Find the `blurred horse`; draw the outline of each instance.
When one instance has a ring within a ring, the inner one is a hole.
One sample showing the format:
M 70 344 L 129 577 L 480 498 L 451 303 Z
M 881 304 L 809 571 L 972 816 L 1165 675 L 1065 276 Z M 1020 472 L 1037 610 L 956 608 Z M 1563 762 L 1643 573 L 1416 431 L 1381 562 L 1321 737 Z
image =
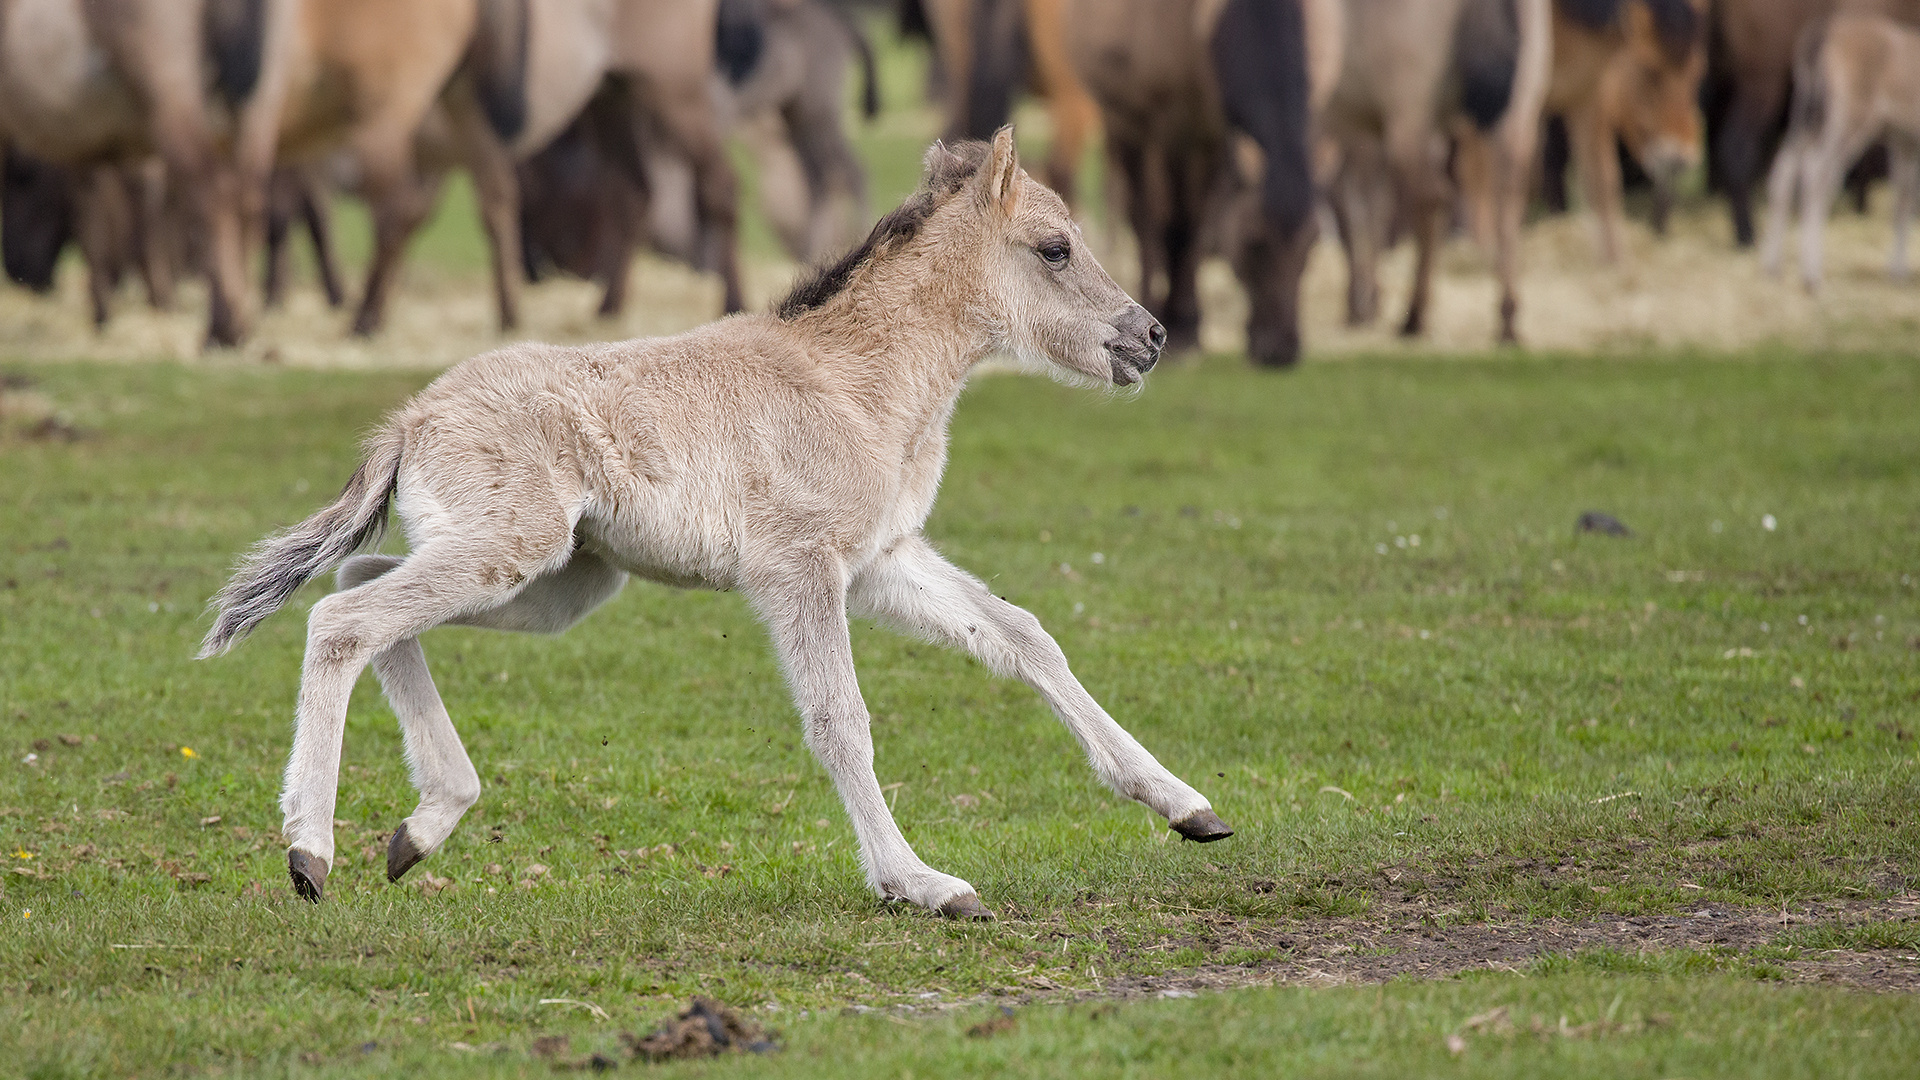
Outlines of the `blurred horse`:
M 1620 259 L 1623 185 L 1616 141 L 1622 142 L 1655 184 L 1659 229 L 1677 177 L 1700 161 L 1701 125 L 1697 100 L 1706 65 L 1705 0 L 1555 0 L 1553 19 L 1553 68 L 1543 112 L 1564 117 L 1573 157 L 1589 206 L 1597 218 L 1601 257 L 1610 264 Z
M 1549 0 L 1344 0 L 1345 33 L 1339 80 L 1321 117 L 1326 135 L 1340 150 L 1332 200 L 1350 261 L 1349 319 L 1364 324 L 1377 312 L 1376 260 L 1397 209 L 1411 228 L 1417 245 L 1415 278 L 1402 333 L 1411 336 L 1423 332 L 1430 293 L 1433 260 L 1454 203 L 1447 158 L 1449 142 L 1478 232 L 1490 237 L 1501 287 L 1499 338 L 1504 342 L 1516 341 L 1519 234 L 1552 59 Z M 1382 176 L 1391 178 L 1392 200 L 1383 197 Z
M 847 136 L 844 121 L 848 67 L 857 59 L 863 73 L 862 113 L 870 120 L 879 113 L 878 91 L 872 49 L 857 25 L 841 9 L 819 0 L 768 0 L 761 29 L 762 46 L 753 67 L 732 88 L 728 103 L 732 127 L 756 159 L 762 207 L 788 254 L 802 263 L 815 263 L 854 243 L 865 230 L 868 217 L 866 173 Z
M 790 254 L 802 261 L 815 261 L 850 241 L 849 231 L 865 227 L 865 172 L 847 139 L 843 122 L 847 64 L 860 58 L 865 78 L 862 108 L 871 117 L 879 107 L 870 46 L 846 16 L 821 0 L 772 0 L 724 7 L 718 114 L 743 134 L 762 167 L 759 186 L 767 215 Z M 617 315 L 623 306 L 631 254 L 642 241 L 699 266 L 701 227 L 695 173 L 648 114 L 633 123 L 634 86 L 615 77 L 561 135 L 518 167 L 526 273 L 535 280 L 551 269 L 593 279 L 603 284 L 602 316 Z
M 1754 241 L 1751 195 L 1786 125 L 1796 43 L 1807 26 L 1837 10 L 1884 14 L 1909 25 L 1920 25 L 1920 0 L 1714 0 L 1707 76 L 1702 95 L 1709 127 L 1709 164 L 1712 181 L 1727 195 L 1738 244 L 1749 247 Z
M 1053 135 L 1045 170 L 1047 183 L 1072 204 L 1080 161 L 1099 124 L 1100 108 L 1078 74 L 1070 52 L 1067 8 L 1074 0 L 920 0 L 942 74 L 948 138 L 985 138 L 1010 117 L 1016 91 L 1028 86 L 1047 103 Z
M 244 276 L 243 223 L 248 204 L 244 170 L 221 144 L 220 131 L 230 126 L 235 112 L 254 106 L 262 73 L 275 62 L 271 26 L 286 13 L 289 0 L 0 0 L 0 134 L 34 157 L 72 169 L 82 206 L 100 206 L 97 216 L 114 214 L 111 170 L 158 154 L 188 201 L 205 241 L 210 292 L 207 343 L 236 345 L 245 334 L 248 315 Z M 103 318 L 102 292 L 96 287 L 95 319 Z M 107 237 L 115 223 L 102 219 L 97 236 Z
M 513 23 L 516 0 L 417 0 L 401 5 L 379 0 L 304 0 L 274 29 L 277 62 L 264 71 L 259 92 L 239 119 L 238 138 L 243 177 L 260 202 L 251 232 L 258 237 L 265 223 L 265 205 L 275 161 L 308 168 L 344 150 L 357 170 L 357 186 L 371 206 L 375 245 L 353 331 L 367 336 L 380 327 L 403 247 L 431 209 L 433 188 L 420 177 L 415 143 L 430 108 L 441 98 L 457 68 L 483 89 L 469 95 L 447 95 L 457 106 L 454 123 L 469 130 L 486 126 L 510 130 L 524 123 L 513 49 L 487 49 L 488 39 L 475 31 Z
M 1824 224 L 1848 167 L 1875 141 L 1886 138 L 1890 155 L 1895 199 L 1893 214 L 1894 244 L 1888 272 L 1897 279 L 1908 276 L 1907 241 L 1909 228 L 1920 193 L 1920 31 L 1881 15 L 1840 13 L 1827 22 L 1810 24 L 1797 48 L 1792 123 L 1771 170 L 1763 265 L 1770 274 L 1779 273 L 1786 231 L 1796 194 L 1799 198 L 1801 279 L 1808 292 L 1818 292 L 1822 278 Z
M 58 259 L 70 241 L 80 247 L 87 270 L 92 321 L 97 329 L 108 322 L 112 296 L 131 269 L 142 278 L 150 306 L 160 310 L 171 306 L 177 276 L 188 269 L 183 230 L 190 212 L 168 185 L 164 164 L 157 158 L 117 165 L 99 165 L 75 169 L 37 159 L 17 147 L 6 147 L 0 187 L 0 245 L 8 278 L 41 294 L 53 290 Z
M 1311 154 L 1311 116 L 1330 84 L 1323 66 L 1318 96 L 1309 66 L 1309 40 L 1338 34 L 1335 0 L 1070 0 L 1066 15 L 1070 56 L 1102 111 L 1110 162 L 1123 178 L 1128 213 L 1140 250 L 1140 299 L 1167 327 L 1173 347 L 1197 346 L 1200 316 L 1196 275 L 1209 218 L 1232 217 L 1230 260 L 1250 296 L 1249 351 L 1255 362 L 1269 366 L 1291 366 L 1299 354 L 1298 302 L 1300 278 L 1316 232 Z M 1236 146 L 1249 167 L 1235 170 Z

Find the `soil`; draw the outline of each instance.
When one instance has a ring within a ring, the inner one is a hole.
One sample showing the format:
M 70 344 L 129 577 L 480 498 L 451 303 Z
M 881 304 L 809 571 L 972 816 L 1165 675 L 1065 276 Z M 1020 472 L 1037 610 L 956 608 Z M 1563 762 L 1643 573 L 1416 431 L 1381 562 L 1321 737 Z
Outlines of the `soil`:
M 1234 947 L 1279 950 L 1281 957 L 1241 965 L 1211 964 L 1164 975 L 1109 979 L 1096 997 L 1171 996 L 1250 985 L 1331 985 L 1376 983 L 1400 977 L 1442 978 L 1476 970 L 1517 970 L 1545 956 L 1606 947 L 1628 953 L 1675 949 L 1744 951 L 1780 942 L 1784 934 L 1811 926 L 1920 920 L 1920 896 L 1889 901 L 1815 904 L 1784 912 L 1704 904 L 1687 914 L 1566 920 L 1497 921 L 1450 925 L 1436 921 L 1430 905 L 1380 903 L 1364 918 L 1299 921 L 1276 925 L 1221 918 L 1197 924 L 1192 939 L 1175 945 L 1193 945 L 1216 955 Z M 1920 992 L 1920 957 L 1907 950 L 1802 950 L 1793 959 L 1767 959 L 1788 981 L 1836 984 L 1877 991 Z

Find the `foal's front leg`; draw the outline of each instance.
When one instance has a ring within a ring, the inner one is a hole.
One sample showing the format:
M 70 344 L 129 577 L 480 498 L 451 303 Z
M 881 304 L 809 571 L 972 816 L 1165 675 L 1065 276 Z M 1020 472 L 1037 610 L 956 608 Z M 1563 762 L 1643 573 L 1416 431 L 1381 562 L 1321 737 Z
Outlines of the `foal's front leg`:
M 756 590 L 756 602 L 769 628 L 801 715 L 805 740 L 835 782 L 855 830 L 870 886 L 884 898 L 905 900 L 954 918 L 992 918 L 967 881 L 932 870 L 914 854 L 890 813 L 873 769 L 873 752 L 868 713 L 857 682 L 845 612 L 845 579 L 837 566 L 823 567 L 798 579 Z
M 1190 839 L 1206 843 L 1232 835 L 1232 830 L 1214 813 L 1207 799 L 1166 769 L 1098 704 L 1073 675 L 1061 649 L 1031 613 L 992 594 L 983 582 L 943 559 L 923 538 L 905 539 L 865 568 L 853 583 L 849 598 L 854 607 L 901 628 L 969 652 L 998 674 L 1014 676 L 1034 687 L 1081 744 L 1094 770 L 1114 791 L 1143 803 L 1165 817 L 1175 831 Z

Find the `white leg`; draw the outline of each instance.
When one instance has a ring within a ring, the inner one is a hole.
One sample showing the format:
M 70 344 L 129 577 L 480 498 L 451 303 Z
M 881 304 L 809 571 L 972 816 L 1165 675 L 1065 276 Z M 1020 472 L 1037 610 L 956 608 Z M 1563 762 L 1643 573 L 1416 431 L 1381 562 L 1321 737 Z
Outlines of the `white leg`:
M 858 687 L 845 613 L 845 578 L 838 566 L 820 563 L 810 573 L 752 590 L 785 670 L 801 716 L 806 742 L 834 780 L 853 825 L 870 886 L 884 898 L 905 900 L 954 918 L 991 918 L 969 882 L 932 870 L 914 854 L 890 813 L 873 770 L 873 750 L 867 710 Z
M 1779 276 L 1783 257 L 1785 236 L 1790 226 L 1792 209 L 1807 141 L 1796 131 L 1789 135 L 1777 153 L 1771 168 L 1768 183 L 1767 216 L 1763 235 L 1761 260 L 1764 272 L 1771 276 Z
M 1890 141 L 1891 163 L 1891 180 L 1895 195 L 1893 211 L 1893 247 L 1889 267 L 1890 276 L 1897 280 L 1904 280 L 1909 276 L 1908 243 L 1911 222 L 1914 214 L 1916 199 L 1920 199 L 1920 145 L 1902 138 Z
M 1017 677 L 1034 688 L 1081 744 L 1093 769 L 1114 791 L 1143 803 L 1168 819 L 1176 830 L 1195 840 L 1209 841 L 1232 835 L 1203 796 L 1173 775 L 1105 712 L 1073 675 L 1060 648 L 1032 614 L 993 595 L 985 584 L 945 560 L 921 537 L 905 539 L 863 570 L 853 583 L 848 598 L 855 609 L 922 636 L 970 652 L 997 673 Z
M 332 828 L 346 710 L 353 683 L 367 663 L 394 645 L 458 615 L 505 603 L 532 577 L 564 560 L 568 538 L 563 530 L 544 543 L 536 536 L 502 537 L 499 548 L 484 541 L 461 544 L 457 555 L 424 549 L 376 579 L 321 599 L 311 611 L 293 743 L 281 802 L 290 871 L 297 893 L 317 902 L 335 854 Z M 408 693 L 409 707 L 419 705 L 417 693 Z
M 409 637 L 393 644 L 373 658 L 372 664 L 399 722 L 412 781 L 422 797 L 415 811 L 400 824 L 389 841 L 387 865 L 389 880 L 396 880 L 443 844 L 480 795 L 480 781 L 435 688 L 418 637 Z M 455 618 L 450 623 L 537 632 L 560 632 L 616 592 L 626 576 L 589 552 L 577 552 L 564 568 L 532 580 L 512 600 L 496 608 Z M 395 555 L 363 555 L 347 560 L 336 575 L 340 589 L 350 589 L 390 572 L 405 560 Z
M 1801 239 L 1800 254 L 1802 283 L 1808 294 L 1818 293 L 1823 274 L 1824 227 L 1837 189 L 1837 179 L 1844 166 L 1828 156 L 1827 139 L 1810 147 L 1802 159 L 1801 196 Z

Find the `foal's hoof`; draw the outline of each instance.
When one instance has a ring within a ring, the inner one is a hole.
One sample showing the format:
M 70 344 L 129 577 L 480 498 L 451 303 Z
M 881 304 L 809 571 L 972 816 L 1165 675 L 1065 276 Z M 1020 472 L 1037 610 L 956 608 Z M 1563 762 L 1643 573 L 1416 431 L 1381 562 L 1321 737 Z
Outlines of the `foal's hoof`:
M 403 822 L 390 838 L 387 854 L 387 874 L 390 882 L 396 882 L 414 866 L 425 858 L 425 854 L 419 850 L 410 836 L 407 824 Z
M 1196 812 L 1179 821 L 1171 823 L 1171 828 L 1187 839 L 1201 843 L 1206 843 L 1224 839 L 1233 835 L 1233 830 L 1222 821 L 1211 809 Z
M 291 849 L 288 854 L 289 873 L 296 894 L 309 902 L 317 903 L 322 899 L 324 884 L 330 868 L 325 860 L 298 849 Z
M 939 911 L 942 916 L 951 919 L 967 921 L 991 921 L 996 917 L 991 910 L 984 906 L 975 893 L 969 892 L 949 900 L 940 907 Z

